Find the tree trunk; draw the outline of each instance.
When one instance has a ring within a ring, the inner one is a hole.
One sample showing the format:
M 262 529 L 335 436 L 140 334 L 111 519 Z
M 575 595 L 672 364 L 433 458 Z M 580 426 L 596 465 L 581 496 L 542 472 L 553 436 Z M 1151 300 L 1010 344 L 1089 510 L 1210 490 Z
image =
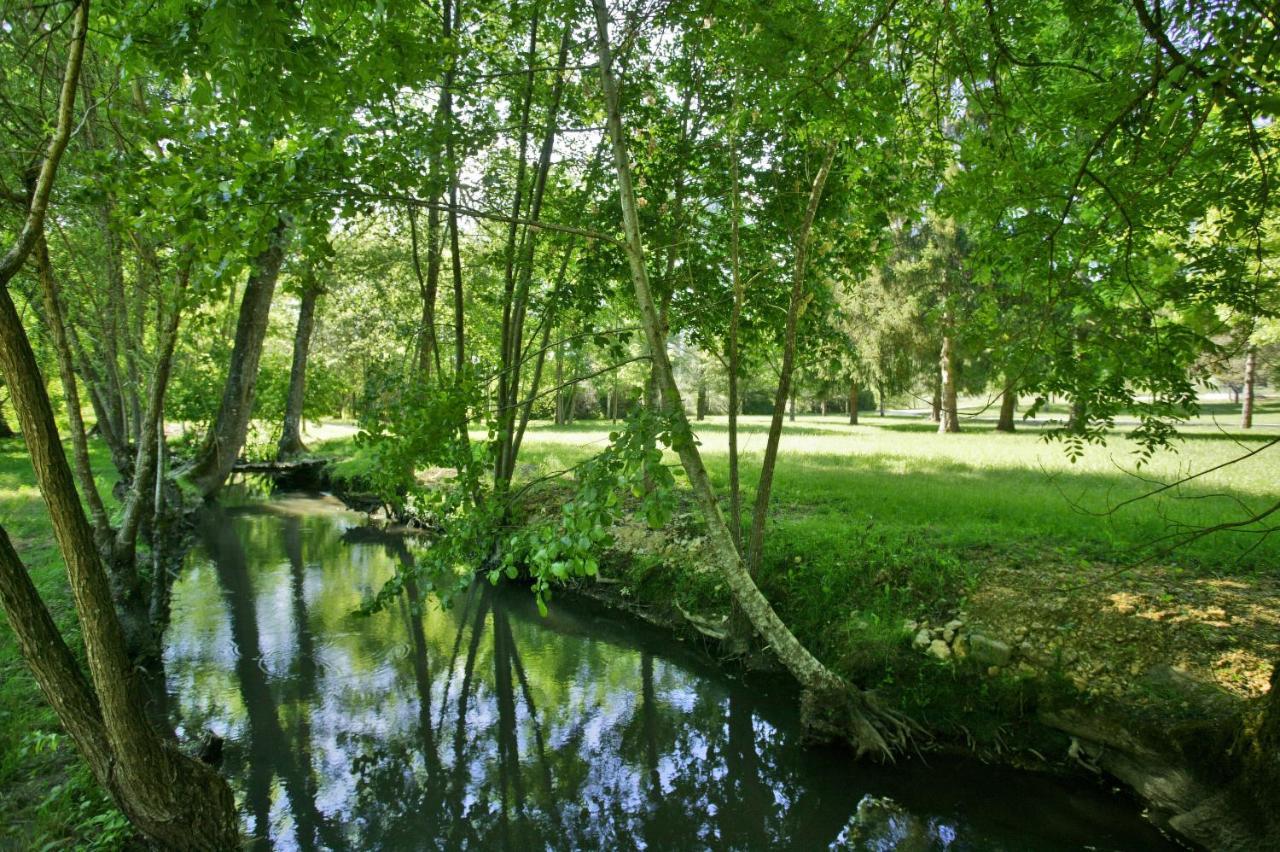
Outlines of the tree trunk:
M 935 380 L 933 393 L 931 401 L 930 420 L 934 423 L 942 423 L 942 385 L 940 380 Z
M 599 62 L 624 224 L 625 247 L 642 322 L 665 392 L 665 406 L 679 429 L 674 444 L 707 524 L 708 536 L 714 548 L 719 569 L 734 599 L 755 629 L 805 690 L 809 722 L 817 732 L 848 737 L 861 753 L 870 751 L 884 756 L 905 745 L 908 730 L 899 716 L 878 708 L 867 694 L 850 690 L 846 683 L 817 660 L 795 637 L 778 616 L 746 570 L 725 520 L 683 411 L 679 392 L 664 346 L 661 323 L 649 283 L 626 145 L 619 109 L 619 98 L 608 39 L 609 14 L 604 0 L 593 0 L 598 34 Z
M 741 277 L 740 256 L 740 172 L 737 139 L 737 122 L 732 122 L 730 151 L 731 205 L 731 223 L 730 264 L 733 294 L 728 341 L 728 428 L 730 527 L 732 539 L 737 549 L 741 552 L 742 517 L 738 438 L 740 352 L 740 337 L 741 315 L 746 287 Z M 736 607 L 732 617 L 736 625 L 742 621 L 743 616 Z M 734 110 L 737 108 L 736 84 L 735 80 Z
M 783 357 L 768 436 L 753 508 L 751 531 L 747 550 L 746 569 L 753 580 L 758 575 L 763 559 L 763 545 L 773 478 L 783 426 L 784 405 L 790 398 L 790 419 L 794 422 L 796 411 L 795 387 L 792 383 L 794 372 L 796 343 L 798 323 L 806 302 L 804 291 L 809 241 L 813 223 L 836 153 L 835 144 L 829 144 L 821 165 L 812 183 L 805 214 L 795 241 L 791 288 L 783 339 Z
M 942 409 L 939 433 L 960 433 L 960 425 L 958 417 L 954 354 L 952 338 L 949 333 L 943 336 L 939 361 L 940 367 L 941 396 Z
M 417 374 L 424 378 L 429 377 L 434 366 L 438 373 L 440 361 L 435 325 L 435 314 L 441 258 L 440 215 L 438 207 L 433 204 L 428 210 L 427 247 L 428 257 L 426 275 L 422 269 L 419 232 L 417 221 L 417 211 L 411 207 L 408 214 L 410 226 L 412 264 L 418 284 L 422 307 L 418 338 Z M 434 190 L 435 184 L 436 156 L 432 155 L 429 182 Z
M 0 406 L 0 440 L 11 438 L 17 436 L 8 422 L 4 415 L 3 408 Z
M 58 630 L 4 529 L 0 526 L 0 601 L 20 649 L 42 692 L 88 765 L 96 780 L 107 790 L 111 790 L 111 752 L 97 699 L 73 655 Z
M 706 384 L 704 379 L 700 379 L 697 391 L 697 396 L 695 406 L 695 415 L 697 420 L 701 421 L 705 420 L 708 410 L 708 393 Z
M 305 384 L 310 344 L 315 322 L 315 311 L 320 288 L 311 280 L 303 290 L 295 336 L 289 384 L 282 431 L 277 450 L 277 458 L 282 460 L 308 452 L 301 437 L 305 395 Z M 430 341 L 434 352 L 435 341 L 433 333 Z
M 1073 398 L 1069 417 L 1067 425 L 1067 431 L 1074 434 L 1082 434 L 1087 427 L 1088 421 L 1088 409 L 1084 400 L 1079 398 Z
M 1255 398 L 1256 366 L 1257 354 L 1256 346 L 1250 345 L 1246 355 L 1244 370 L 1244 383 L 1241 422 L 1241 428 L 1250 429 L 1253 425 L 1253 413 Z
M 282 216 L 273 230 L 268 247 L 256 257 L 242 299 L 232 352 L 219 411 L 196 457 L 180 475 L 196 487 L 202 496 L 210 496 L 221 488 L 233 467 L 246 439 L 252 410 L 262 348 L 266 333 L 271 303 L 284 255 L 287 220 Z
M 1015 422 L 1014 418 L 1017 405 L 1017 388 L 1013 382 L 1009 381 L 1002 394 L 1000 411 L 996 427 L 997 431 L 1011 433 L 1015 432 Z
M 556 355 L 555 378 L 556 389 L 554 421 L 557 426 L 564 425 L 566 420 L 565 413 L 565 394 L 563 386 L 563 370 L 564 344 L 562 340 L 557 349 Z
M 857 380 L 851 380 L 849 398 L 849 425 L 858 425 L 858 407 L 859 393 L 860 389 Z

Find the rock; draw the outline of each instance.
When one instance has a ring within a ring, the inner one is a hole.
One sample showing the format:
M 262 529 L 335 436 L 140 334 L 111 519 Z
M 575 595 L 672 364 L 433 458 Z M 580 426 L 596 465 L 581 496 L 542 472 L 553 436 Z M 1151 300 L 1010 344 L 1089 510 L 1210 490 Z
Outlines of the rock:
M 914 634 L 918 629 L 920 625 L 917 621 L 908 619 L 904 623 L 904 632 Z
M 968 634 L 961 634 L 957 636 L 952 644 L 952 649 L 954 656 L 958 659 L 963 659 L 969 655 Z
M 956 635 L 956 631 L 948 627 L 949 628 L 944 629 L 942 636 L 943 641 L 950 643 L 952 642 Z
M 1012 650 L 1008 644 L 981 634 L 974 633 L 967 636 L 968 651 L 976 663 L 987 666 L 1002 666 L 1007 665 L 1012 655 Z
M 935 639 L 930 644 L 927 651 L 928 654 L 940 660 L 945 660 L 950 658 L 952 654 L 951 648 L 945 642 L 940 639 Z
M 1016 668 L 1016 674 L 1021 678 L 1027 679 L 1036 677 L 1038 675 L 1038 671 L 1032 666 L 1025 662 L 1020 662 Z
M 998 676 L 1002 669 L 998 666 L 992 665 L 987 668 L 987 672 L 988 676 L 993 677 Z
M 963 622 L 959 619 L 948 622 L 945 626 L 945 628 L 958 633 L 963 626 Z
M 937 627 L 932 629 L 931 633 L 932 637 L 940 639 L 943 635 L 945 628 Z
M 913 646 L 918 650 L 925 650 L 929 645 L 932 637 L 928 629 L 923 627 L 915 636 L 913 642 Z

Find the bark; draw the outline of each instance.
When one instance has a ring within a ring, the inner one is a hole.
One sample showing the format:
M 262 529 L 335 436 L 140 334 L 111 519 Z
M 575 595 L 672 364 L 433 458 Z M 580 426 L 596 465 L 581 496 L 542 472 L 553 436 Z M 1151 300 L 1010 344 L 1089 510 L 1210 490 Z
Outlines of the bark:
M 272 232 L 268 247 L 256 257 L 242 298 L 231 357 L 219 410 L 195 459 L 181 474 L 203 496 L 210 496 L 220 489 L 229 475 L 246 440 L 256 387 L 259 363 L 268 323 L 269 312 L 284 254 L 286 219 L 281 217 Z
M 557 350 L 555 370 L 555 381 L 557 389 L 555 396 L 555 404 L 554 421 L 557 426 L 564 425 L 566 421 L 565 414 L 565 395 L 563 389 L 563 369 L 564 345 L 562 341 Z
M 939 359 L 941 392 L 941 418 L 938 432 L 943 433 L 957 433 L 961 432 L 958 416 L 956 383 L 955 378 L 955 365 L 953 340 L 949 333 L 944 333 Z
M 161 457 L 165 450 L 162 424 L 164 401 L 171 372 L 181 314 L 181 302 L 189 281 L 191 264 L 188 260 L 178 273 L 172 309 L 160 332 L 159 346 L 148 392 L 136 456 L 133 465 L 134 472 L 114 549 L 116 561 L 133 558 L 138 531 L 148 506 L 158 509 L 152 490 Z
M 32 253 L 35 258 L 45 314 L 44 320 L 48 328 L 55 352 L 65 400 L 73 450 L 74 469 L 83 497 L 89 508 L 100 547 L 105 547 L 105 541 L 111 534 L 111 524 L 93 476 L 89 457 L 87 436 L 82 417 L 80 397 L 58 291 L 45 237 L 42 233 L 37 239 Z
M 107 575 L 91 527 L 83 513 L 70 469 L 57 432 L 52 410 L 35 358 L 6 287 L 0 289 L 0 366 L 13 393 L 35 474 L 65 563 L 111 755 L 113 783 L 109 786 L 122 810 L 142 833 L 164 848 L 234 849 L 239 839 L 233 796 L 223 780 L 207 767 L 181 754 L 152 728 L 145 710 L 145 695 L 127 649 L 124 631 L 116 614 Z M 34 666 L 61 666 L 46 659 L 28 661 Z M 0 569 L 9 575 L 13 566 L 6 559 Z M 57 654 L 46 645 L 41 645 L 41 653 Z M 14 578 L 7 575 L 6 584 L 12 587 Z
M 459 169 L 455 157 L 453 101 L 453 90 L 457 61 L 455 56 L 451 60 L 444 77 L 441 107 L 445 119 L 447 168 L 449 172 L 449 198 L 448 219 L 454 304 L 454 355 L 455 381 L 462 382 L 465 366 L 464 285 L 459 242 L 458 213 Z M 461 4 L 450 0 L 443 0 L 442 7 L 443 36 L 447 43 L 451 42 L 454 29 L 459 25 L 461 17 Z M 461 428 L 463 441 L 467 440 L 466 423 Z
M 942 423 L 942 388 L 941 381 L 939 380 L 934 382 L 934 388 L 931 403 L 931 411 L 930 416 L 931 422 L 938 423 Z M 881 404 L 881 416 L 883 416 L 884 405 L 882 399 Z
M 1067 425 L 1067 431 L 1076 434 L 1080 434 L 1084 432 L 1088 423 L 1088 407 L 1083 399 L 1076 398 L 1072 400 L 1071 410 Z
M 796 420 L 796 397 L 794 387 L 790 393 L 789 399 L 788 418 L 792 423 Z
M 701 421 L 705 420 L 708 410 L 708 393 L 706 384 L 704 379 L 700 379 L 697 391 L 697 396 L 695 406 L 695 415 L 697 420 Z
M 1253 413 L 1255 398 L 1255 389 L 1257 350 L 1255 346 L 1250 345 L 1247 351 L 1244 369 L 1244 383 L 1241 422 L 1241 428 L 1250 429 L 1253 425 Z
M 719 507 L 718 500 L 691 432 L 674 444 L 707 524 L 708 533 L 721 574 L 736 603 L 781 662 L 805 689 L 810 721 L 819 732 L 849 737 L 861 753 L 869 751 L 884 755 L 905 744 L 907 732 L 898 716 L 875 707 L 873 701 L 864 693 L 849 690 L 848 685 L 813 656 L 779 618 L 746 569 Z M 625 249 L 642 322 L 663 386 L 668 413 L 688 431 L 675 378 L 663 344 L 661 323 L 649 281 L 623 128 L 608 36 L 609 14 L 604 0 L 593 0 L 597 29 L 601 78 L 624 225 Z
M 411 207 L 409 213 L 412 265 L 418 282 L 422 305 L 422 314 L 419 327 L 417 373 L 424 378 L 429 377 L 433 367 L 439 372 L 440 362 L 435 325 L 435 308 L 437 297 L 441 257 L 440 224 L 440 214 L 438 206 L 433 203 L 428 209 L 428 256 L 427 271 L 424 276 L 420 254 L 420 241 L 416 210 Z M 435 156 L 431 158 L 432 185 L 434 193 Z
M 736 547 L 741 550 L 742 519 L 738 435 L 740 364 L 740 329 L 745 287 L 741 275 L 740 252 L 741 199 L 739 158 L 735 122 L 730 148 L 731 207 L 732 211 L 731 220 L 730 265 L 733 295 L 728 341 L 728 426 L 730 529 Z M 735 92 L 734 107 L 736 112 L 737 101 Z
M 1017 386 L 1009 380 L 1002 394 L 999 416 L 995 427 L 997 431 L 1011 433 L 1015 432 L 1015 416 L 1017 404 Z
M 849 404 L 849 425 L 858 425 L 858 403 L 860 387 L 856 379 L 850 381 Z
M 805 285 L 809 239 L 815 217 L 836 152 L 835 145 L 829 145 L 821 165 L 812 183 L 805 214 L 795 241 L 795 256 L 793 262 L 791 290 L 783 338 L 783 357 L 772 417 L 755 498 L 746 564 L 751 577 L 757 576 L 763 559 L 763 546 L 773 479 L 783 426 L 784 407 L 789 397 L 791 404 L 791 420 L 795 419 L 795 392 L 792 382 L 794 368 L 798 322 L 806 304 Z
M 315 311 L 320 288 L 312 281 L 303 289 L 295 335 L 289 385 L 281 437 L 278 443 L 277 458 L 282 460 L 308 452 L 301 437 L 305 394 L 305 383 L 310 345 L 315 322 Z
M 23 657 L 27 662 L 42 692 L 97 780 L 106 790 L 111 788 L 111 753 L 97 700 L 79 665 L 58 630 L 4 529 L 0 526 L 0 600 Z
M 4 415 L 3 408 L 0 408 L 0 440 L 11 438 L 16 436 L 17 433 L 14 432 Z
M 511 449 L 511 457 L 513 461 L 517 458 L 532 415 L 534 405 L 538 398 L 546 357 L 550 349 L 549 342 L 556 315 L 556 308 L 560 300 L 570 261 L 574 252 L 574 246 L 570 245 L 564 252 L 551 295 L 542 320 L 542 333 L 528 394 L 519 407 L 520 418 Z M 529 357 L 525 354 L 521 359 L 521 365 Z M 558 381 L 556 387 L 560 388 L 562 384 Z

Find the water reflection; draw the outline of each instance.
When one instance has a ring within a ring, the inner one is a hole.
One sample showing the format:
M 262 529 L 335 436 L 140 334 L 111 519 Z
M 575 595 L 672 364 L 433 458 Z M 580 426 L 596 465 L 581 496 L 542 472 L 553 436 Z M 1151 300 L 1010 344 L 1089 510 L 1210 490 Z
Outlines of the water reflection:
M 200 518 L 199 541 L 175 587 L 166 650 L 169 689 L 179 724 L 225 737 L 224 768 L 236 787 L 246 831 L 256 848 L 329 849 L 989 849 L 1168 848 L 1120 802 L 1019 776 L 957 767 L 882 769 L 851 764 L 846 754 L 802 748 L 790 700 L 741 686 L 647 631 L 598 613 L 557 605 L 541 619 L 526 592 L 476 585 L 448 611 L 412 585 L 395 608 L 366 619 L 351 613 L 410 553 L 404 540 L 364 529 L 359 518 L 314 498 L 280 498 L 227 509 L 210 508 Z

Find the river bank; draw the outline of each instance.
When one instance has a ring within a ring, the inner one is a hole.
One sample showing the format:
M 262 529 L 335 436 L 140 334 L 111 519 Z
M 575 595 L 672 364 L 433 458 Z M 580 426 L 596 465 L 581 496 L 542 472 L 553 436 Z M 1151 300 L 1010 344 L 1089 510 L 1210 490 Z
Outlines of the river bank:
M 901 609 L 917 616 L 889 623 L 865 607 L 866 597 L 822 594 L 823 606 L 814 610 L 816 580 L 804 565 L 813 554 L 796 552 L 784 569 L 765 570 L 760 585 L 801 640 L 839 673 L 918 721 L 929 734 L 916 744 L 922 752 L 958 755 L 1132 792 L 1152 822 L 1184 841 L 1203 848 L 1250 850 L 1278 842 L 1274 789 L 1240 781 L 1246 751 L 1236 737 L 1267 700 L 1270 672 L 1267 661 L 1280 639 L 1274 614 L 1280 593 L 1274 582 L 1243 583 L 1211 578 L 1173 584 L 1160 568 L 1117 574 L 1113 566 L 1020 559 L 991 563 L 976 582 L 938 590 L 932 599 L 907 593 Z M 732 667 L 773 668 L 769 654 L 729 635 L 729 597 L 712 571 L 695 514 L 687 511 L 665 532 L 630 523 L 617 525 L 598 580 L 577 582 L 571 591 L 644 619 L 706 649 Z M 993 561 L 995 554 L 970 554 L 970 558 Z M 888 571 L 876 583 L 894 583 Z

